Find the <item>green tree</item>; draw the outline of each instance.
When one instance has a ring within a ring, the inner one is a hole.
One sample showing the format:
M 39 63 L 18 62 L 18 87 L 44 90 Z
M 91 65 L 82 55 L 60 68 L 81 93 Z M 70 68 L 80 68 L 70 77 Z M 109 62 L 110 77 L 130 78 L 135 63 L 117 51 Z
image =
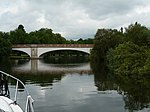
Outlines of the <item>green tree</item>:
M 29 33 L 30 43 L 35 44 L 62 44 L 66 43 L 66 39 L 63 37 L 58 33 L 56 33 L 56 34 L 52 32 L 52 29 L 45 28 L 41 28 L 40 30 L 32 32 Z
M 116 30 L 108 29 L 98 29 L 98 30 L 95 36 L 94 42 L 94 46 L 91 52 L 91 61 L 102 63 L 104 62 L 105 63 L 107 61 L 106 58 L 107 51 L 111 48 L 115 48 L 114 47 L 118 46 L 118 44 L 122 43 L 123 38 L 123 34 L 120 32 Z
M 83 44 L 84 42 L 85 41 L 81 38 L 77 40 L 78 45 L 79 44 Z
M 12 31 L 10 31 L 9 36 L 10 40 L 12 44 L 24 44 L 28 43 L 29 38 L 28 40 L 28 34 L 26 33 L 23 25 L 19 25 L 18 28 Z
M 143 26 L 140 24 L 136 22 L 137 23 L 129 25 L 128 29 L 127 27 L 125 31 L 126 41 L 130 41 L 140 46 L 149 46 L 150 48 L 150 30 L 144 26 Z
M 12 44 L 26 44 L 28 39 L 27 36 L 29 36 L 25 33 L 23 33 L 25 32 L 20 29 L 17 29 L 13 31 L 10 31 L 10 39 Z
M 11 44 L 8 37 L 9 37 L 8 34 L 9 33 L 6 33 L 0 32 L 0 57 L 7 56 L 8 56 L 11 51 Z
M 22 30 L 25 34 L 26 32 L 23 25 L 20 24 L 18 27 L 18 29 Z
M 93 44 L 93 39 L 92 38 L 84 39 L 81 38 L 76 41 L 78 45 L 79 44 Z
M 115 74 L 118 76 L 116 77 L 122 77 L 127 76 L 125 80 L 128 80 L 128 78 L 134 77 L 134 79 L 139 78 L 144 76 L 142 75 L 147 75 L 149 72 L 150 68 L 148 69 L 146 69 L 147 63 L 149 57 L 149 53 L 147 48 L 143 47 L 140 47 L 132 42 L 127 42 L 122 44 L 121 44 L 117 47 L 114 49 L 112 49 L 109 51 L 107 56 L 109 69 Z M 144 73 L 146 72 L 147 74 Z
M 84 40 L 84 44 L 93 44 L 93 39 L 91 38 L 86 39 Z

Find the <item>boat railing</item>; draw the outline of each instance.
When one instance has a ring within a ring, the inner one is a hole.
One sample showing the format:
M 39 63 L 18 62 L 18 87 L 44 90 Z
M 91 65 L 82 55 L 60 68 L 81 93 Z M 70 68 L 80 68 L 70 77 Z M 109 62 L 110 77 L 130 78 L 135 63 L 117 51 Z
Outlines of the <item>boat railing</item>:
M 9 74 L 2 71 L 0 71 L 0 76 L 3 77 L 4 75 L 13 79 L 16 80 L 15 90 L 15 94 L 13 103 L 16 104 L 17 104 L 17 100 L 18 94 L 19 83 L 22 85 L 27 95 L 27 98 L 25 108 L 25 112 L 34 112 L 33 105 L 33 100 L 27 89 L 25 85 L 22 81 L 15 77 Z

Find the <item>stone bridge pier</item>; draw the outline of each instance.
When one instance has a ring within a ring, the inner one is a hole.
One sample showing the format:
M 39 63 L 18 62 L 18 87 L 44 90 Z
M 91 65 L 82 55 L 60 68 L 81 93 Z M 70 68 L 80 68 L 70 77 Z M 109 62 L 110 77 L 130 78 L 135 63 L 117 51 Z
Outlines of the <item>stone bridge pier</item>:
M 37 45 L 31 45 L 31 58 L 33 59 L 37 59 L 38 57 L 38 50 Z

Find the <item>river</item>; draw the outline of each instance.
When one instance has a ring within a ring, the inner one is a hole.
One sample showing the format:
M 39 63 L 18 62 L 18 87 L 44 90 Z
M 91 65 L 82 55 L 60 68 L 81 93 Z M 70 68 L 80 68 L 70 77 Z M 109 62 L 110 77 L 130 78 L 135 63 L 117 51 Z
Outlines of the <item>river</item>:
M 149 112 L 150 110 L 149 106 L 149 102 L 147 102 L 147 107 L 143 105 L 143 107 L 132 103 L 135 103 L 127 100 L 131 100 L 124 95 L 120 90 L 120 86 L 110 79 L 103 77 L 95 75 L 92 71 L 89 62 L 82 63 L 66 64 L 58 64 L 46 63 L 42 60 L 13 60 L 9 61 L 5 60 L 0 62 L 0 70 L 5 71 L 14 75 L 23 81 L 26 85 L 35 102 L 34 103 L 35 112 L 129 112 Z M 22 97 L 18 101 L 24 102 Z M 135 102 L 138 103 L 140 102 Z

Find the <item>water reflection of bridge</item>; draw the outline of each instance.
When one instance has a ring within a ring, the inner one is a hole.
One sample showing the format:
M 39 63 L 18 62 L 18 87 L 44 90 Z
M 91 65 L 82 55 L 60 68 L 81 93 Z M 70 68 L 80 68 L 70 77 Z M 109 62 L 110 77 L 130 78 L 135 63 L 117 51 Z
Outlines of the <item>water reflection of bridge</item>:
M 41 60 L 37 60 L 36 59 L 28 61 L 27 61 L 24 63 L 22 63 L 20 62 L 25 60 L 16 60 L 15 65 L 13 68 L 13 71 L 18 72 L 24 72 L 39 73 L 47 73 L 45 72 L 50 73 L 77 73 L 82 74 L 86 73 L 88 74 L 92 73 L 91 70 L 90 65 L 89 63 L 85 63 L 71 64 L 53 64 L 45 63 Z

